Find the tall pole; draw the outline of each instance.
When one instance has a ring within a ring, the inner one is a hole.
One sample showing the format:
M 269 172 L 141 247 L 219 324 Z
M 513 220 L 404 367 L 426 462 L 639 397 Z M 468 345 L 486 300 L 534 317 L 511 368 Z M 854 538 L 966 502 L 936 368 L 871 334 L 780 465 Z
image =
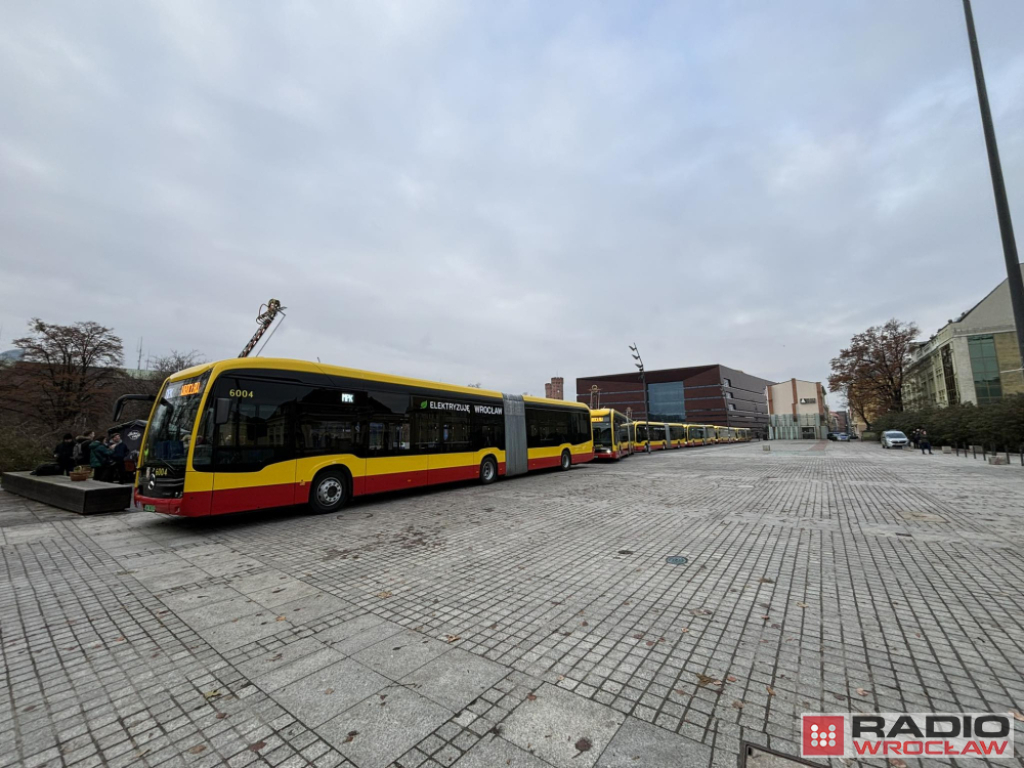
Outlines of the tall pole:
M 1011 298 L 1022 369 L 1024 369 L 1024 288 L 1003 176 L 985 82 L 970 0 L 963 0 L 965 14 L 985 139 L 986 143 L 999 224 L 1008 276 L 1008 286 Z
M 647 438 L 645 448 L 645 452 L 650 454 L 651 450 L 650 446 L 651 438 L 651 417 L 648 399 L 648 391 L 646 386 L 645 371 L 641 356 L 635 343 L 630 346 L 634 358 L 637 362 L 635 364 L 639 371 L 643 389 Z

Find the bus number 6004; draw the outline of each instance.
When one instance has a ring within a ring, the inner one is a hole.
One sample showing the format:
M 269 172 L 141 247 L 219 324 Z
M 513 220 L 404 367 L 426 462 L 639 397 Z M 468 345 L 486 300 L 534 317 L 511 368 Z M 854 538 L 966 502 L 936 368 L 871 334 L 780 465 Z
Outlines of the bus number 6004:
M 229 390 L 229 397 L 246 398 L 254 398 L 254 392 L 249 390 L 239 389 L 233 389 Z

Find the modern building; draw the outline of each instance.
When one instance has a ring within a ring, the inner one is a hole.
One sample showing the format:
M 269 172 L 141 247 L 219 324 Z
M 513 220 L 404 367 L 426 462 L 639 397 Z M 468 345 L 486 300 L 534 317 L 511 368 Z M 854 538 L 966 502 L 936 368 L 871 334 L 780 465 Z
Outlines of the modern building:
M 545 383 L 544 387 L 545 391 L 545 397 L 550 399 L 563 400 L 564 398 L 564 377 L 553 377 L 550 383 Z
M 836 432 L 851 434 L 852 424 L 848 412 L 843 410 L 842 410 L 832 412 L 832 430 Z
M 769 438 L 774 439 L 824 439 L 830 430 L 830 416 L 825 398 L 826 392 L 821 383 L 794 379 L 770 385 L 767 390 L 768 407 L 770 419 Z
M 944 407 L 961 403 L 988 404 L 1010 394 L 1024 393 L 1024 383 L 1007 279 L 1003 281 L 977 304 L 955 320 L 951 320 L 926 341 L 916 343 L 911 352 L 911 363 L 904 373 L 903 394 L 904 406 L 910 410 L 930 406 Z
M 751 428 L 761 435 L 767 433 L 768 419 L 765 391 L 769 381 L 719 364 L 645 372 L 652 420 Z M 631 415 L 636 421 L 647 418 L 643 386 L 637 371 L 632 372 L 577 378 L 577 400 L 597 408 L 612 408 Z

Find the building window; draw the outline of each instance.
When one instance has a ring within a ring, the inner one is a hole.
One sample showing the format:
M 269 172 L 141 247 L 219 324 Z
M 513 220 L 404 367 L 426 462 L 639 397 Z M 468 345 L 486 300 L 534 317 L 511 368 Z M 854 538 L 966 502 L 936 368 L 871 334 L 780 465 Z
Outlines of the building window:
M 953 366 L 951 346 L 947 344 L 941 349 L 941 357 L 943 373 L 948 405 L 955 405 L 959 402 L 956 385 L 955 375 Z
M 732 387 L 731 380 L 727 378 L 726 378 L 724 379 L 723 380 L 723 386 L 728 387 Z
M 728 403 L 727 406 L 728 410 L 732 411 L 736 410 L 736 406 L 732 403 Z
M 969 351 L 978 405 L 993 403 L 1001 399 L 1002 395 L 999 365 L 995 349 L 994 338 L 990 335 L 968 337 Z
M 725 391 L 725 397 L 729 399 L 733 399 L 734 395 L 731 391 L 727 391 L 726 393 Z
M 684 400 L 684 382 L 669 382 L 667 383 L 653 383 L 648 385 L 648 392 L 651 415 L 651 420 L 671 422 L 684 422 L 686 418 L 686 412 Z

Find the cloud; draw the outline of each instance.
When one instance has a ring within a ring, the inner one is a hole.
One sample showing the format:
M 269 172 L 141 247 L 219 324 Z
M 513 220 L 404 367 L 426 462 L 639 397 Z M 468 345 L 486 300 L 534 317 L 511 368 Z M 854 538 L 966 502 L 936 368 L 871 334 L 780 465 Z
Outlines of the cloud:
M 200 2 L 71 5 L 14 4 L 0 33 L 0 316 L 7 343 L 32 315 L 63 322 L 90 318 L 115 327 L 132 348 L 140 336 L 151 354 L 195 347 L 211 358 L 235 355 L 252 333 L 257 306 L 274 295 L 290 309 L 266 352 L 520 392 L 540 392 L 544 380 L 629 369 L 627 343 L 638 342 L 651 368 L 719 362 L 773 379 L 825 379 L 829 360 L 854 332 L 897 315 L 929 331 L 985 294 L 1004 275 L 962 18 L 957 10 L 918 0 L 876 15 L 853 3 L 793 2 L 759 8 L 736 2 L 708 6 L 439 2 L 239 4 Z M 1020 5 L 1004 0 L 976 11 L 1012 207 L 1024 198 L 1024 141 L 1011 129 L 1024 118 L 1024 66 L 1015 33 L 1024 20 Z

